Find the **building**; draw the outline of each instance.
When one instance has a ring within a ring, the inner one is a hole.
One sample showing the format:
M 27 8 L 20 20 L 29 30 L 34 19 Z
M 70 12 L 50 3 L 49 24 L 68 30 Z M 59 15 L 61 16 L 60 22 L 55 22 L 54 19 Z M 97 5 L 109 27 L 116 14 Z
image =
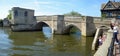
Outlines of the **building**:
M 18 29 L 23 30 L 33 30 L 34 26 L 35 23 L 36 25 L 36 20 L 34 14 L 34 10 L 30 9 L 23 8 L 17 7 L 13 7 L 11 11 L 12 16 L 10 21 L 12 26 L 11 27 L 13 31 L 13 29 L 17 31 Z
M 6 18 L 4 18 L 3 23 L 4 28 L 5 27 L 9 27 L 10 25 L 10 21 Z
M 20 25 L 24 24 L 22 25 L 29 24 L 33 24 L 34 22 L 33 23 L 34 19 L 34 10 L 30 9 L 28 9 L 17 7 L 13 7 L 11 11 L 11 12 L 13 15 L 12 14 L 12 19 L 11 20 L 13 21 L 12 24 L 22 24 Z M 14 18 L 16 19 L 13 19 Z
M 119 18 L 120 20 L 120 1 L 118 2 L 109 0 L 107 3 L 103 3 L 101 6 L 101 16 L 107 18 Z

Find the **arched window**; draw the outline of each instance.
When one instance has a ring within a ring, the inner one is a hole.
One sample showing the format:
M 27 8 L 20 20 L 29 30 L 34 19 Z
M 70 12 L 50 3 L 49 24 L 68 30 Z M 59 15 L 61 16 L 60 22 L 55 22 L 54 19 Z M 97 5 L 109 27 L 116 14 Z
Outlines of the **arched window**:
M 28 16 L 28 12 L 26 11 L 25 10 L 24 16 Z
M 15 17 L 16 16 L 18 16 L 18 11 L 16 9 L 14 12 Z

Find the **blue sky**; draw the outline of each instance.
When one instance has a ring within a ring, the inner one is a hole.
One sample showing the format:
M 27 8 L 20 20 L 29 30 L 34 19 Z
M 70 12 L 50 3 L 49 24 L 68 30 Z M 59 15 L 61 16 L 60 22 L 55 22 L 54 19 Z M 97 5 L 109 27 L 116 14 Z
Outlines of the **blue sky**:
M 81 13 L 82 15 L 93 16 L 100 16 L 100 8 L 102 3 L 105 3 L 109 1 L 107 0 L 0 0 L 0 11 L 1 15 L 0 13 L 0 18 L 4 18 L 8 15 L 8 11 L 13 7 L 20 7 L 24 8 L 33 9 L 35 10 L 35 16 L 44 15 L 54 15 L 59 14 L 59 15 L 73 11 L 75 11 Z

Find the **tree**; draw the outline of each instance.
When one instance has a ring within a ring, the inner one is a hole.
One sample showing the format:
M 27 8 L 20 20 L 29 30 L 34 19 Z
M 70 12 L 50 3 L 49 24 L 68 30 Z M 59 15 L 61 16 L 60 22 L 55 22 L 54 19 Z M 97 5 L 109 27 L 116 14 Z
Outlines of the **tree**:
M 70 12 L 63 15 L 68 16 L 81 16 L 81 14 L 77 12 L 73 11 Z
M 3 21 L 4 20 L 0 19 L 0 26 L 3 26 Z
M 9 14 L 7 16 L 8 19 L 12 19 L 11 9 L 10 11 L 9 9 Z
M 0 23 L 1 22 L 4 20 L 0 19 Z
M 102 16 L 101 20 L 104 20 L 106 16 L 106 14 L 104 13 L 100 16 Z

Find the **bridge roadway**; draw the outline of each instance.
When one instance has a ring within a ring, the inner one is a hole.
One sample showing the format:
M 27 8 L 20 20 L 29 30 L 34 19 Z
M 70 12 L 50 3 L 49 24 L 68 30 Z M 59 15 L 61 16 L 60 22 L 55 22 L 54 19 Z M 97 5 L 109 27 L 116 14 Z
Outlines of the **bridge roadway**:
M 108 47 L 109 49 L 112 39 L 113 33 L 110 29 L 107 34 L 107 37 L 103 43 L 98 49 L 95 53 L 94 56 L 107 56 L 108 52 Z M 116 44 L 114 44 L 114 48 L 113 53 L 114 56 L 120 56 L 120 46 Z M 119 32 L 118 36 L 119 42 L 120 40 L 120 34 Z M 119 31 L 120 33 L 120 30 Z

